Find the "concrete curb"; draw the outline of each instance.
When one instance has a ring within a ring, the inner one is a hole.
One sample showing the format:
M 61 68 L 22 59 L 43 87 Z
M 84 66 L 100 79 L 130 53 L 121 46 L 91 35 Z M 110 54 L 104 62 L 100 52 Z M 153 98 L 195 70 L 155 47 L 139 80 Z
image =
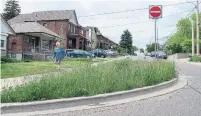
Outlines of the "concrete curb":
M 72 98 L 58 99 L 42 101 L 29 102 L 23 103 L 2 103 L 1 106 L 1 113 L 3 114 L 16 113 L 25 112 L 44 111 L 42 110 L 56 109 L 72 107 L 83 105 L 92 104 L 97 104 L 102 102 L 106 102 L 116 100 L 129 98 L 138 96 L 150 93 L 173 86 L 174 85 L 178 82 L 178 78 L 175 78 L 171 80 L 166 82 L 160 83 L 161 84 L 146 87 L 134 89 L 133 90 L 123 91 L 111 93 L 102 94 L 88 97 L 80 97 Z

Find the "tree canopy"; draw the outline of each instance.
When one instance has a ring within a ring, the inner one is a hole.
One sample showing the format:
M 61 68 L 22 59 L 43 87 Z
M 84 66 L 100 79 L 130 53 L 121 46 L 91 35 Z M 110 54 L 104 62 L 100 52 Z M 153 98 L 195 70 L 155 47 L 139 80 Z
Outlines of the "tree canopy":
M 192 25 L 189 19 L 190 18 L 183 18 L 179 20 L 176 26 L 177 26 L 177 30 L 175 34 L 171 36 L 167 43 L 168 43 L 167 47 L 166 48 L 166 52 L 174 53 L 185 52 L 189 52 L 187 53 L 191 52 L 192 46 Z M 194 22 L 194 39 L 196 44 L 196 14 L 193 14 L 190 16 L 191 18 Z M 201 14 L 199 14 L 199 18 L 201 19 Z M 199 27 L 200 29 L 201 30 L 201 26 Z M 201 31 L 198 33 L 200 33 L 201 36 Z M 196 48 L 196 46 L 194 47 Z M 196 51 L 196 49 L 194 50 Z M 201 37 L 200 38 L 201 40 Z
M 144 53 L 144 49 L 142 48 L 140 48 L 140 53 Z
M 18 3 L 18 1 L 14 0 L 7 0 L 6 2 L 4 11 L 3 16 L 5 19 L 6 20 L 8 20 L 12 18 L 17 16 L 17 14 L 18 16 L 21 11 L 21 9 Z
M 131 33 L 127 30 L 125 30 L 121 36 L 120 45 L 120 47 L 125 49 L 126 51 L 126 53 L 131 54 L 132 54 L 133 50 L 132 51 L 132 46 L 133 40 L 132 42 L 132 37 Z

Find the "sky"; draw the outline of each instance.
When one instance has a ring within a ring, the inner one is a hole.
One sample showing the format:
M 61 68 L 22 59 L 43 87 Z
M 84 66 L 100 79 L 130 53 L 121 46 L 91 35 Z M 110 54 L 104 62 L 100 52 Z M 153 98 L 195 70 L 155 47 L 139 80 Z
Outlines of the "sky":
M 75 10 L 77 15 L 79 24 L 83 26 L 94 26 L 98 27 L 102 34 L 117 43 L 120 41 L 120 37 L 124 30 L 128 29 L 131 33 L 133 38 L 133 45 L 135 45 L 139 48 L 145 48 L 147 43 L 148 44 L 155 41 L 155 36 L 154 20 L 149 18 L 149 5 L 169 5 L 171 6 L 163 6 L 162 11 L 162 18 L 157 20 L 158 33 L 159 43 L 163 43 L 167 40 L 166 36 L 169 36 L 176 31 L 176 24 L 182 17 L 186 17 L 189 12 L 193 9 L 194 5 L 190 3 L 183 4 L 179 5 L 171 5 L 172 4 L 183 3 L 188 1 L 186 0 L 18 0 L 21 8 L 21 14 L 34 12 L 36 11 L 59 10 Z M 93 16 L 87 17 L 81 17 L 84 16 L 106 13 L 121 11 L 138 9 L 141 8 L 148 8 L 143 10 L 132 11 L 112 14 L 100 15 Z M 3 0 L 0 9 L 1 14 L 5 5 L 5 0 Z M 140 22 L 142 23 L 135 23 Z

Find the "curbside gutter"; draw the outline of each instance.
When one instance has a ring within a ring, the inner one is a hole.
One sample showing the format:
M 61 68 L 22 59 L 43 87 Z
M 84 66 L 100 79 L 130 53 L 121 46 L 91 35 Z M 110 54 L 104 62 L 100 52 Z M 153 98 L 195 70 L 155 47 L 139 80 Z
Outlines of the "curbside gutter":
M 72 107 L 83 105 L 94 104 L 98 104 L 98 103 L 111 101 L 123 99 L 140 96 L 141 95 L 143 95 L 154 92 L 170 87 L 174 86 L 178 82 L 178 78 L 173 78 L 172 80 L 161 83 L 156 85 L 144 87 L 142 88 L 138 88 L 126 91 L 122 91 L 111 93 L 101 94 L 93 96 L 85 97 L 67 98 L 62 99 L 58 99 L 42 101 L 38 101 L 21 103 L 2 103 L 1 106 L 1 114 L 18 113 L 25 112 L 29 112 L 40 111 L 49 110 Z

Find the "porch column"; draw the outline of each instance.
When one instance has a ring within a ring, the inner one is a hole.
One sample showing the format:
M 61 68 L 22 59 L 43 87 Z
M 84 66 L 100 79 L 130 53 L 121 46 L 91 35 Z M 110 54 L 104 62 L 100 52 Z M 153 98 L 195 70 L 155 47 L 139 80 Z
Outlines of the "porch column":
M 80 39 L 80 37 L 76 37 L 76 49 L 79 49 Z

